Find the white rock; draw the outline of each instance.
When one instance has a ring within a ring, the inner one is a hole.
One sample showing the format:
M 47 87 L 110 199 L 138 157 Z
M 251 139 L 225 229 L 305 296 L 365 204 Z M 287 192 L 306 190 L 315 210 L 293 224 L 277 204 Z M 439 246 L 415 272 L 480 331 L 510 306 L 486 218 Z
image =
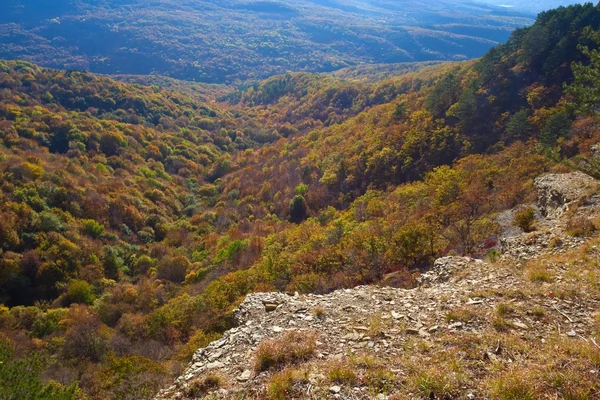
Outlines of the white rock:
M 341 392 L 341 387 L 336 385 L 337 386 L 333 386 L 329 388 L 329 391 L 334 394 L 337 394 Z

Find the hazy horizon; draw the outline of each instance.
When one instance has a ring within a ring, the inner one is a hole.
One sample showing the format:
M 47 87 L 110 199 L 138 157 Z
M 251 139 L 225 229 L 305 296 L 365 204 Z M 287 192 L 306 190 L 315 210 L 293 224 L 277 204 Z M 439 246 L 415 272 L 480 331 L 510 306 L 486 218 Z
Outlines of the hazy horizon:
M 534 12 L 539 12 L 548 10 L 562 6 L 566 6 L 575 4 L 596 3 L 591 1 L 579 0 L 475 0 L 475 2 L 490 4 L 497 6 L 505 6 L 508 8 L 515 10 L 520 10 Z

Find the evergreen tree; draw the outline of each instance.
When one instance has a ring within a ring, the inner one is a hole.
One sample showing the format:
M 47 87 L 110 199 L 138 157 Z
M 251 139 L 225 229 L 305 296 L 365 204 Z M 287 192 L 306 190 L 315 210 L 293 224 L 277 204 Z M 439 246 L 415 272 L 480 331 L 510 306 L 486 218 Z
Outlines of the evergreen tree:
M 600 102 L 600 50 L 596 48 L 590 48 L 589 46 L 579 45 L 579 50 L 589 58 L 589 64 L 581 62 L 573 63 L 572 70 L 575 78 L 572 84 L 566 86 L 566 92 L 576 98 L 571 105 L 578 114 L 592 115 L 597 113 Z M 600 31 L 595 31 L 590 26 L 584 30 L 584 36 L 597 45 L 600 45 Z

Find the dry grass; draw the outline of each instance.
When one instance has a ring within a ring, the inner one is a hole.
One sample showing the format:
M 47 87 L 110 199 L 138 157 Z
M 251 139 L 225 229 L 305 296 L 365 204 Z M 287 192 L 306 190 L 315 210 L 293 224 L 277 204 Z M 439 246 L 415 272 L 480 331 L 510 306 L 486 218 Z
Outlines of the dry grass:
M 539 306 L 536 306 L 530 310 L 529 314 L 533 316 L 536 320 L 542 320 L 546 315 L 546 311 L 543 307 Z
M 514 372 L 505 375 L 500 378 L 492 379 L 489 383 L 489 390 L 492 398 L 499 400 L 537 400 L 536 389 L 532 386 L 531 381 L 523 374 Z
M 600 244 L 600 240 L 591 240 L 590 245 L 558 255 L 545 256 L 540 260 L 527 263 L 525 271 L 512 265 L 499 265 L 523 278 L 522 283 L 511 288 L 485 289 L 468 293 L 469 298 L 489 298 L 498 303 L 493 309 L 482 306 L 459 306 L 451 309 L 444 303 L 450 299 L 446 294 L 440 301 L 447 314 L 445 318 L 447 322 L 471 323 L 469 327 L 456 330 L 443 330 L 431 337 L 404 336 L 399 346 L 400 355 L 390 356 L 384 352 L 374 353 L 367 349 L 359 357 L 348 350 L 348 356 L 322 365 L 317 359 L 302 366 L 311 368 L 311 384 L 322 385 L 317 392 L 325 398 L 331 385 L 344 386 L 343 393 L 350 393 L 347 389 L 359 387 L 363 389 L 362 395 L 374 398 L 380 394 L 392 394 L 391 399 L 462 399 L 472 392 L 477 398 L 500 400 L 566 399 L 571 400 L 600 399 L 600 350 L 593 341 L 600 342 L 600 313 L 590 306 L 589 300 L 600 298 L 600 264 L 597 260 L 597 249 L 590 246 Z M 307 398 L 302 374 L 286 366 L 296 363 L 296 356 L 276 356 L 293 352 L 281 344 L 271 345 L 280 350 L 272 351 L 260 368 L 282 370 L 269 381 L 268 390 L 271 399 Z M 581 336 L 567 337 L 568 322 L 556 313 L 547 302 L 549 298 L 570 300 L 559 308 L 569 314 L 569 304 L 587 304 L 588 309 L 585 329 L 581 327 L 576 329 Z M 375 313 L 366 321 L 361 321 L 368 329 L 367 333 L 375 339 L 388 321 Z M 526 322 L 527 329 L 520 327 L 517 321 Z M 397 325 L 388 325 L 386 328 L 399 330 Z
M 308 381 L 308 372 L 291 368 L 287 368 L 282 371 L 274 375 L 269 381 L 267 389 L 269 399 L 274 400 L 283 400 L 296 397 L 296 391 L 295 386 L 300 383 Z
M 186 392 L 186 396 L 193 398 L 201 398 L 210 392 L 218 389 L 222 387 L 224 380 L 220 375 L 216 374 L 208 374 L 208 375 L 192 382 L 190 384 Z
M 593 316 L 594 323 L 594 327 L 596 331 L 600 333 L 600 311 Z
M 325 311 L 323 307 L 319 306 L 318 306 L 314 308 L 313 313 L 317 319 L 324 319 L 325 315 Z
M 469 322 L 475 318 L 476 318 L 476 314 L 471 310 L 467 308 L 455 308 L 449 312 L 446 316 L 446 322 L 461 322 L 465 323 Z
M 515 314 L 516 310 L 515 306 L 513 304 L 507 303 L 498 303 L 495 310 L 496 315 L 500 317 L 504 317 Z
M 425 371 L 413 378 L 414 380 L 413 384 L 417 392 L 424 398 L 456 398 L 457 389 L 444 373 L 436 370 L 428 370 L 430 371 Z
M 492 321 L 492 325 L 495 330 L 499 332 L 507 332 L 513 327 L 511 323 L 502 317 L 498 316 L 496 316 Z
M 596 228 L 594 224 L 590 219 L 583 217 L 571 217 L 567 222 L 567 232 L 570 236 L 581 237 L 590 237 L 596 232 Z
M 343 385 L 345 384 L 350 385 L 354 385 L 358 381 L 358 377 L 356 373 L 356 367 L 351 360 L 336 360 L 331 364 L 327 373 L 327 376 L 330 381 L 334 383 Z
M 369 321 L 368 331 L 367 332 L 370 337 L 378 337 L 382 335 L 383 333 L 383 321 L 381 313 L 377 313 L 370 318 Z
M 525 278 L 529 281 L 535 283 L 550 283 L 554 281 L 554 277 L 547 266 L 543 263 L 538 261 L 534 261 L 528 263 L 525 270 Z
M 263 342 L 256 351 L 254 368 L 256 372 L 260 372 L 275 369 L 280 369 L 291 364 L 295 364 L 307 361 L 313 356 L 316 348 L 317 337 L 314 332 L 288 332 L 282 336 Z

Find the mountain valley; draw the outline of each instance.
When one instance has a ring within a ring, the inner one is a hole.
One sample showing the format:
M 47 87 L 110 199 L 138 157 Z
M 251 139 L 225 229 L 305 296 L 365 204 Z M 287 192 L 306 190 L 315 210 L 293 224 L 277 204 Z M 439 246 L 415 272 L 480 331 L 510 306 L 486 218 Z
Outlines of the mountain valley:
M 465 2 L 405 2 L 430 14 L 432 21 L 418 21 L 391 1 L 240 2 L 183 1 L 176 12 L 170 0 L 63 1 L 49 5 L 12 0 L 0 20 L 0 74 L 0 399 L 165 399 L 169 398 L 346 399 L 592 399 L 600 397 L 600 271 L 599 146 L 600 8 L 590 3 L 541 12 L 538 17 Z M 275 32 L 272 26 L 319 26 L 318 17 L 339 18 L 333 42 Z M 178 50 L 195 45 L 187 33 L 175 32 L 181 25 L 217 42 L 209 58 Z M 126 49 L 97 49 L 84 43 L 126 29 L 132 40 Z M 410 37 L 435 35 L 435 41 L 421 41 L 413 53 L 391 46 L 402 26 Z M 260 44 L 284 43 L 280 49 L 243 51 Z M 126 11 L 139 23 L 114 26 Z M 453 32 L 466 26 L 479 32 L 473 36 Z M 203 59 L 203 66 L 188 70 L 194 59 Z M 232 62 L 240 54 L 253 64 Z M 136 57 L 114 58 L 119 53 L 137 53 Z M 219 36 L 213 26 L 233 33 Z M 213 28 L 201 32 L 208 18 Z M 220 41 L 244 37 L 243 43 Z M 83 28 L 90 36 L 72 35 Z

